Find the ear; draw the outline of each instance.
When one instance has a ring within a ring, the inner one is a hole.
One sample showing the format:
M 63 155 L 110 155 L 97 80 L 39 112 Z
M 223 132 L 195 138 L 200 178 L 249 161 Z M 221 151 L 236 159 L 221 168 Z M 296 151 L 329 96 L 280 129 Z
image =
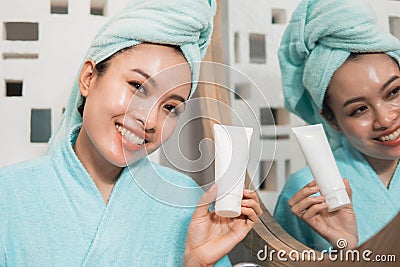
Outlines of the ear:
M 322 112 L 322 109 L 320 112 L 321 117 L 323 117 L 328 123 L 331 127 L 339 133 L 342 133 L 342 131 L 340 127 L 337 123 L 336 118 L 333 116 L 329 118 Z
M 79 86 L 81 95 L 85 97 L 89 94 L 89 91 L 94 80 L 95 76 L 94 67 L 95 69 L 95 63 L 93 60 L 89 59 L 87 60 L 86 60 L 82 68 L 80 73 L 78 83 L 79 81 Z

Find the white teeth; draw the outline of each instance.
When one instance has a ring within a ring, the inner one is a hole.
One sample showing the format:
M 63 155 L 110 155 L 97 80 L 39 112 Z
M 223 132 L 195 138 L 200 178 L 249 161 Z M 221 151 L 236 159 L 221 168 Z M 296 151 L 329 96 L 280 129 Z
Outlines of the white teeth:
M 399 137 L 400 133 L 400 127 L 399 129 L 389 135 L 379 137 L 378 139 L 383 142 L 391 140 L 395 140 Z
M 122 135 L 124 137 L 131 143 L 133 144 L 140 145 L 144 144 L 145 140 L 137 136 L 125 128 L 124 128 L 120 125 L 115 124 L 116 128 Z

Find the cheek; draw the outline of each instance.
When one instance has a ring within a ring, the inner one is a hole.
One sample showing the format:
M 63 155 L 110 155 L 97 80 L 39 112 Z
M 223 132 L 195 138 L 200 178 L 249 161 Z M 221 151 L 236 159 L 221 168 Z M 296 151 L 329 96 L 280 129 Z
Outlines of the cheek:
M 113 108 L 118 109 L 123 108 L 125 112 L 128 107 L 130 100 L 131 96 L 127 91 L 122 88 L 118 90 L 118 88 L 115 90 L 109 90 L 108 93 L 103 95 L 103 101 L 102 103 Z
M 124 84 L 117 79 L 105 79 L 95 85 L 92 92 L 92 96 L 96 98 L 96 102 L 100 108 L 107 108 L 105 107 L 113 108 L 117 108 L 123 106 L 126 108 L 130 100 L 131 95 L 130 94 L 130 89 L 126 88 Z
M 365 117 L 366 118 L 349 119 L 345 120 L 340 126 L 344 135 L 350 139 L 356 139 L 358 140 L 367 139 L 370 131 L 371 131 L 372 127 L 372 122 L 369 118 Z
M 167 117 L 169 118 L 164 119 L 160 129 L 161 129 L 161 142 L 163 143 L 167 141 L 171 136 L 173 134 L 177 124 L 177 118 L 173 118 Z

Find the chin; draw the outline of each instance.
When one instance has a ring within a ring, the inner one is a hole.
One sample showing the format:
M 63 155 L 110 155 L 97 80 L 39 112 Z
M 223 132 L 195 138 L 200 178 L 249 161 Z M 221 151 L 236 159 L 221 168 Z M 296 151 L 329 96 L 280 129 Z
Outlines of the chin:
M 123 168 L 127 166 L 127 163 L 126 163 L 125 159 L 120 160 L 112 159 L 107 159 L 111 164 L 117 167 Z
M 134 163 L 142 159 L 147 156 L 147 154 L 143 154 L 141 153 L 140 155 L 136 154 L 131 156 L 127 155 L 126 154 L 126 158 L 123 159 L 123 167 L 125 167 Z

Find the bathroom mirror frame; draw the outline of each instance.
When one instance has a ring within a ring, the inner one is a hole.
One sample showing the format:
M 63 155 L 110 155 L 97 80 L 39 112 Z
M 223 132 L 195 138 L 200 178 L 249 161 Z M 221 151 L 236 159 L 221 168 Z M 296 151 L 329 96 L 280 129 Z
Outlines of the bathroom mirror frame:
M 318 251 L 312 250 L 288 234 L 276 221 L 263 203 L 262 205 L 263 213 L 253 230 L 249 233 L 243 242 L 245 246 L 253 257 L 255 263 L 261 266 L 344 266 L 364 266 L 369 263 L 363 261 L 333 261 L 327 257 L 327 254 L 323 255 Z M 374 236 L 358 248 L 356 248 L 360 253 L 369 250 L 375 255 L 393 255 L 397 261 L 400 261 L 400 212 L 393 220 Z M 214 30 L 211 43 L 208 50 L 204 61 L 223 63 L 223 34 L 226 34 L 223 28 L 223 13 L 225 1 L 217 0 L 218 7 L 214 22 Z M 277 259 L 270 261 L 263 261 L 257 258 L 257 253 L 261 250 L 265 250 L 266 245 L 270 253 L 273 249 L 276 253 L 283 250 L 285 254 L 296 252 L 301 254 L 304 250 L 312 251 L 311 255 L 316 256 L 305 261 L 284 261 Z M 228 106 L 230 102 L 227 90 L 217 90 L 213 84 L 199 84 L 197 94 L 204 99 L 217 99 Z M 231 118 L 229 114 L 210 109 L 211 104 L 204 100 L 201 109 L 202 113 L 213 112 L 213 117 L 226 124 L 231 123 Z M 224 74 L 215 72 L 208 70 L 206 74 L 202 73 L 201 75 L 208 75 L 206 80 L 220 82 Z M 205 138 L 213 138 L 212 124 L 208 121 L 204 121 L 203 126 Z M 384 266 L 399 266 L 394 262 L 385 262 Z M 246 177 L 247 187 L 249 184 L 249 177 Z M 215 77 L 208 77 L 212 75 Z
M 332 260 L 327 254 L 321 255 L 321 252 L 313 250 L 298 241 L 288 234 L 276 221 L 266 208 L 262 204 L 263 214 L 255 227 L 247 236 L 244 243 L 253 257 L 255 262 L 261 266 L 353 266 L 365 266 L 366 264 L 390 266 L 398 266 L 398 261 L 400 258 L 399 240 L 400 232 L 400 212 L 393 220 L 370 239 L 359 247 L 354 249 L 358 251 L 360 256 L 360 261 Z M 383 255 L 386 257 L 390 257 L 396 261 L 382 263 L 374 262 L 367 262 L 362 259 L 362 254 L 367 251 L 371 251 L 370 259 L 374 259 L 373 255 Z M 287 256 L 295 254 L 302 255 L 302 251 L 312 251 L 311 255 L 316 257 L 307 258 L 305 261 L 293 261 Z M 272 261 L 261 261 L 257 255 L 259 251 L 266 251 L 266 247 L 268 252 L 275 251 L 275 255 Z M 279 261 L 277 254 L 278 251 L 284 251 L 287 261 Z

